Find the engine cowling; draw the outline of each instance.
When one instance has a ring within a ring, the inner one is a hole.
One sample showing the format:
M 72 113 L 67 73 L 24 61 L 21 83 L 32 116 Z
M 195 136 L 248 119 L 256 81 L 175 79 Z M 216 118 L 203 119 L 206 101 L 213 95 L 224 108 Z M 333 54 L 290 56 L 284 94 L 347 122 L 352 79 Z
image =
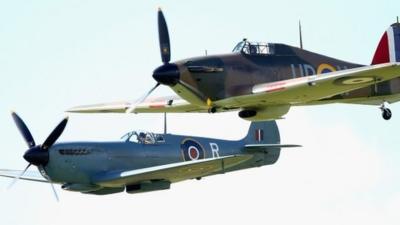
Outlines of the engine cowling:
M 279 119 L 283 117 L 289 111 L 290 107 L 289 105 L 280 105 L 278 106 L 270 106 L 265 108 L 253 109 L 247 109 L 241 110 L 238 114 L 240 118 L 250 121 L 263 121 Z

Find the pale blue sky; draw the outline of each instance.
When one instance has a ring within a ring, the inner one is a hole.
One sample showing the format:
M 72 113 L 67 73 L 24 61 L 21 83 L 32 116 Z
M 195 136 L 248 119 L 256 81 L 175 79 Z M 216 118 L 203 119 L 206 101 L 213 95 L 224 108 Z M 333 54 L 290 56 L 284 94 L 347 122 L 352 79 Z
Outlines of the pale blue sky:
M 64 110 L 77 105 L 120 100 L 135 100 L 155 84 L 150 74 L 160 63 L 156 19 L 156 8 L 162 5 L 169 27 L 172 49 L 172 60 L 204 54 L 206 48 L 209 54 L 229 52 L 243 37 L 256 41 L 279 42 L 298 46 L 297 22 L 302 19 L 304 45 L 306 49 L 353 62 L 369 64 L 381 35 L 400 13 L 400 4 L 397 0 L 368 2 L 356 1 L 203 1 L 0 1 L 0 131 L 2 142 L 0 168 L 23 169 L 26 164 L 22 157 L 26 147 L 10 116 L 10 109 L 16 110 L 26 122 L 38 143 L 42 142 L 64 115 Z M 383 121 L 376 107 L 341 105 L 293 108 L 284 120 L 278 122 L 283 142 L 303 144 L 303 149 L 283 151 L 280 159 L 276 165 L 207 178 L 200 182 L 190 181 L 175 184 L 169 191 L 137 195 L 120 194 L 103 197 L 90 196 L 58 190 L 61 202 L 56 204 L 48 185 L 20 181 L 12 190 L 4 191 L 10 180 L 0 178 L 0 224 L 66 224 L 87 222 L 100 224 L 119 223 L 133 223 L 150 224 L 164 222 L 182 224 L 190 221 L 195 224 L 228 223 L 232 224 L 269 222 L 273 224 L 399 224 L 400 220 L 396 210 L 400 207 L 400 154 L 398 150 L 398 133 L 400 121 L 400 103 L 391 106 L 394 116 L 390 122 Z M 73 140 L 115 140 L 125 132 L 134 129 L 162 130 L 162 115 L 73 115 L 60 141 Z M 241 138 L 247 130 L 248 123 L 237 118 L 236 113 L 214 115 L 169 115 L 170 132 L 233 139 Z M 167 87 L 157 89 L 155 95 L 171 94 Z

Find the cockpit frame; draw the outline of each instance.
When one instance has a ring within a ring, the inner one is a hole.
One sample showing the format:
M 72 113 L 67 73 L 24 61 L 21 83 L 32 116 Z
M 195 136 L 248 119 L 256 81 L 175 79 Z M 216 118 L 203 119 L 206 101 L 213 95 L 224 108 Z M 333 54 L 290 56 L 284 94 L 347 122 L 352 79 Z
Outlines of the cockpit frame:
M 165 140 L 163 135 L 150 132 L 142 131 L 132 131 L 123 135 L 123 136 L 120 138 L 126 142 L 130 142 L 142 144 L 158 144 L 165 143 Z
M 273 55 L 275 52 L 274 44 L 261 42 L 250 42 L 245 39 L 242 40 L 244 41 L 239 42 L 235 47 L 232 52 L 238 52 L 242 54 L 249 55 L 260 55 L 262 56 Z

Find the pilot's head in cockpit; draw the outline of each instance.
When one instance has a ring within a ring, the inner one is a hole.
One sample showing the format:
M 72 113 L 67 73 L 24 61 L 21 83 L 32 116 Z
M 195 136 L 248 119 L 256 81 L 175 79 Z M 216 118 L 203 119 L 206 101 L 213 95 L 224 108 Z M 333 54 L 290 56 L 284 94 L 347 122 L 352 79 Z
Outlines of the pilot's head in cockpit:
M 144 132 L 140 132 L 138 136 L 138 139 L 139 143 L 144 143 L 146 138 L 146 134 Z

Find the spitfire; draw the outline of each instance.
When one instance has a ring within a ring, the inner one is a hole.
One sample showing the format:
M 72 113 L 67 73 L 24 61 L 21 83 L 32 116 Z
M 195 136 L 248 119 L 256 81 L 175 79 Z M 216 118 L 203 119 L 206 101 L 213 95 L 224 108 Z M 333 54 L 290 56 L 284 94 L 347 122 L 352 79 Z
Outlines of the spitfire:
M 90 194 L 102 195 L 116 193 L 124 191 L 128 193 L 137 193 L 169 189 L 172 183 L 195 178 L 199 179 L 203 177 L 249 168 L 273 164 L 278 160 L 281 148 L 298 147 L 300 145 L 288 145 L 280 144 L 280 137 L 278 127 L 274 121 L 251 123 L 247 136 L 238 141 L 231 141 L 200 137 L 190 137 L 165 133 L 161 134 L 134 131 L 126 133 L 120 141 L 108 142 L 79 142 L 55 143 L 62 133 L 67 124 L 68 119 L 63 119 L 42 145 L 35 145 L 35 141 L 25 123 L 16 113 L 12 113 L 15 122 L 24 139 L 28 144 L 29 149 L 23 156 L 29 164 L 25 170 L 0 170 L 0 176 L 14 178 L 13 185 L 18 179 L 41 182 L 50 183 L 57 198 L 53 183 L 59 184 L 65 190 Z M 38 167 L 40 173 L 33 171 L 26 172 L 30 165 L 34 165 Z
M 280 119 L 294 106 L 315 105 L 334 103 L 345 103 L 375 105 L 381 105 L 383 119 L 390 119 L 392 114 L 385 104 L 396 102 L 400 99 L 400 86 L 398 85 L 400 73 L 400 26 L 398 22 L 390 26 L 381 38 L 370 66 L 348 62 L 305 50 L 301 48 L 278 43 L 252 42 L 245 39 L 237 44 L 231 53 L 220 55 L 211 55 L 196 57 L 170 62 L 171 56 L 171 48 L 167 24 L 163 12 L 158 10 L 158 26 L 161 58 L 163 64 L 154 70 L 153 75 L 156 84 L 145 96 L 134 103 L 128 101 L 124 102 L 79 106 L 68 110 L 69 112 L 88 113 L 157 113 L 168 112 L 181 113 L 192 112 L 209 113 L 233 111 L 239 111 L 239 117 L 252 121 Z M 146 98 L 161 84 L 169 87 L 178 95 L 152 99 Z

